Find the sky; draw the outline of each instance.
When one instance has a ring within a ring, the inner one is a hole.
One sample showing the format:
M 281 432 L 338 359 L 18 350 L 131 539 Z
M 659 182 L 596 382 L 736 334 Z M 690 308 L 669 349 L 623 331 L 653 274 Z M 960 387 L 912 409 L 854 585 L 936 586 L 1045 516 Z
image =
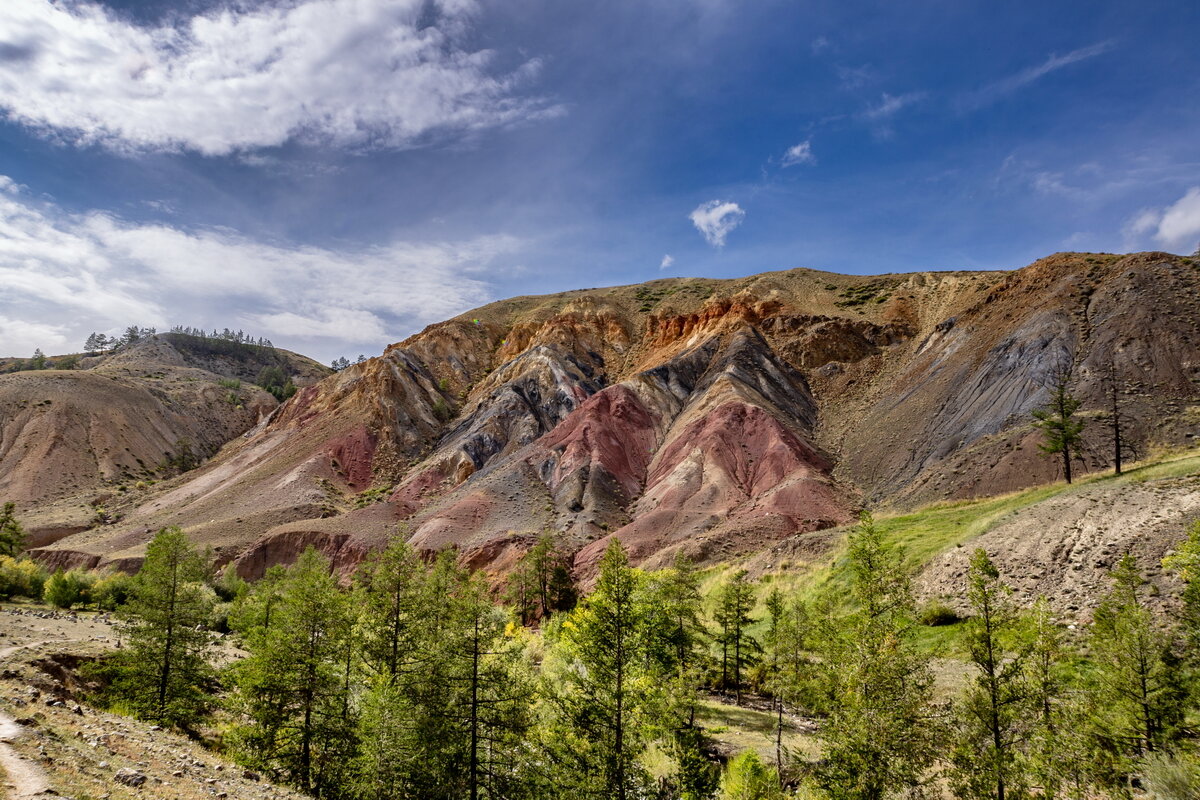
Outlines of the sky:
M 76 352 L 91 331 L 116 334 L 128 326 L 235 328 L 327 362 L 337 356 L 373 355 L 429 324 L 500 298 L 677 277 L 730 277 L 797 267 L 863 274 L 925 270 L 1017 268 L 1056 251 L 1196 251 L 1200 236 L 1200 2 L 909 0 L 905 3 L 787 0 L 187 0 L 4 0 L 0 4 L 0 355 Z

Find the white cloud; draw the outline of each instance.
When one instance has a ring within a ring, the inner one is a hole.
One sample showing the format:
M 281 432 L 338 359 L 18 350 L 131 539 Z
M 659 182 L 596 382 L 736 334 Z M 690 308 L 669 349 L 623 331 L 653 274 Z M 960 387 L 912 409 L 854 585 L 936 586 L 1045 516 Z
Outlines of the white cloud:
M 816 158 L 812 151 L 811 140 L 805 140 L 789 148 L 785 151 L 782 163 L 782 167 L 787 167 L 804 164 L 816 164 Z
M 673 266 L 675 262 L 675 258 L 669 254 L 665 254 L 660 263 L 660 270 L 664 270 L 668 269 Z
M 470 50 L 464 42 L 477 6 L 476 0 L 298 0 L 284 3 L 235 4 L 161 28 L 138 27 L 91 1 L 9 0 L 0 4 L 0 106 L 12 120 L 79 144 L 100 143 L 118 150 L 191 150 L 210 155 L 281 145 L 293 139 L 359 148 L 405 148 L 419 145 L 440 132 L 469 132 L 558 112 L 541 99 L 518 96 L 517 90 L 537 73 L 540 63 L 532 59 L 508 71 L 494 69 L 494 53 Z
M 729 233 L 741 224 L 745 217 L 745 212 L 734 202 L 712 200 L 699 206 L 690 213 L 689 217 L 696 228 L 710 245 L 717 247 L 723 247 Z
M 1200 187 L 1192 187 L 1176 202 L 1164 209 L 1145 209 L 1138 213 L 1125 227 L 1126 237 L 1133 239 L 1150 235 L 1161 245 L 1172 252 L 1190 253 L 1200 248 Z
M 3 344 L 3 351 L 0 355 L 27 357 L 32 355 L 35 349 L 41 349 L 48 354 L 57 354 L 79 349 L 77 344 L 73 347 L 67 336 L 65 327 L 29 320 L 15 319 L 0 315 L 0 340 Z
M 903 109 L 921 100 L 926 96 L 925 92 L 912 92 L 894 96 L 884 92 L 878 104 L 870 107 L 863 112 L 863 116 L 869 120 L 880 121 L 889 119 Z
M 821 35 L 812 40 L 810 47 L 814 56 L 819 55 L 833 48 L 832 42 L 825 36 Z
M 1052 54 L 1042 63 L 1028 68 L 988 85 L 964 98 L 961 105 L 968 110 L 981 108 L 1038 80 L 1046 75 L 1068 66 L 1104 53 L 1111 48 L 1112 43 L 1106 41 L 1072 51 L 1062 56 Z
M 91 330 L 115 332 L 130 324 L 165 326 L 172 324 L 246 328 L 277 342 L 311 342 L 325 350 L 345 345 L 382 347 L 422 325 L 457 314 L 490 298 L 489 286 L 474 275 L 520 244 L 510 236 L 490 236 L 459 242 L 402 242 L 345 251 L 284 243 L 264 243 L 226 229 L 188 230 L 163 224 L 134 224 L 103 213 L 71 214 L 10 191 L 0 194 L 0 322 L 23 325 L 29 336 L 11 338 L 8 327 L 0 327 L 0 345 L 1 355 L 21 354 L 36 337 L 47 351 L 72 337 L 80 342 Z

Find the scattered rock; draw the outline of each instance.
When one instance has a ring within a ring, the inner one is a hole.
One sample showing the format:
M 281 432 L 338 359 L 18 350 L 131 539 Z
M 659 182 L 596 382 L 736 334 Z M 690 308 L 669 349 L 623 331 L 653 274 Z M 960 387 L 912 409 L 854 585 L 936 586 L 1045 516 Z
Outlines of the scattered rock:
M 145 775 L 138 771 L 126 768 L 122 768 L 114 775 L 114 780 L 125 785 L 136 788 L 141 786 L 145 783 L 147 779 Z

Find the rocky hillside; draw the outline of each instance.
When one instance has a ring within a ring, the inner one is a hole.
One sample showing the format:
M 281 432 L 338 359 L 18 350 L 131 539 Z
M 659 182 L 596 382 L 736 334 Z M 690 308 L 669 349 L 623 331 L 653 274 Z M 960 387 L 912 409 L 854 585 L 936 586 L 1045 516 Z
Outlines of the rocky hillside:
M 1056 479 L 1059 464 L 1039 455 L 1029 413 L 1047 399 L 1046 379 L 1059 366 L 1074 365 L 1077 391 L 1092 417 L 1080 472 L 1106 467 L 1109 447 L 1099 413 L 1108 364 L 1114 364 L 1132 448 L 1187 442 L 1199 420 L 1200 336 L 1200 265 L 1165 253 L 1127 255 L 1059 254 L 1012 272 L 936 272 L 862 277 L 800 269 L 731 280 L 676 279 L 497 302 L 426 329 L 375 358 L 304 388 L 251 434 L 233 441 L 204 467 L 141 495 L 120 521 L 77 533 L 39 551 L 39 557 L 58 564 L 137 563 L 146 540 L 163 524 L 178 524 L 251 578 L 314 543 L 346 570 L 398 528 L 422 549 L 457 547 L 464 561 L 502 573 L 544 528 L 563 532 L 585 576 L 610 537 L 622 539 L 638 563 L 661 564 L 680 550 L 706 563 L 760 550 L 786 538 L 843 525 L 861 506 L 910 507 L 933 500 L 995 494 Z
M 330 371 L 304 357 L 284 351 L 175 334 L 164 334 L 145 339 L 116 353 L 83 358 L 77 369 L 28 371 L 0 375 L 0 499 L 16 502 L 33 544 L 44 544 L 103 522 L 113 522 L 122 497 L 177 473 L 216 453 L 224 444 L 266 418 L 279 404 L 273 396 L 251 383 L 264 366 L 281 366 L 298 384 L 313 384 Z

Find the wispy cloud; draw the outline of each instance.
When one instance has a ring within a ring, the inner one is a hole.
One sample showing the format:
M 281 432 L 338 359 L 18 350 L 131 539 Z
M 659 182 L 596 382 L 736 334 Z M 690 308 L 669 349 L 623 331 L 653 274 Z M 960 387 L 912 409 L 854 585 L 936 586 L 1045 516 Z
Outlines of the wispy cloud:
M 962 98 L 960 105 L 963 110 L 975 110 L 991 104 L 1035 82 L 1049 74 L 1071 65 L 1100 55 L 1111 49 L 1114 44 L 1110 41 L 1104 41 L 1060 55 L 1053 54 L 1040 64 L 1032 66 L 990 84 Z
M 701 204 L 688 215 L 693 224 L 709 244 L 715 247 L 723 247 L 729 233 L 741 224 L 745 217 L 745 213 L 736 202 L 714 200 Z
M 357 148 L 410 148 L 441 134 L 457 134 L 505 125 L 558 111 L 545 101 L 518 93 L 537 74 L 541 64 L 534 58 L 510 70 L 496 69 L 494 54 L 465 44 L 477 5 L 475 0 L 308 0 L 256 5 L 234 4 L 164 27 L 138 27 L 94 1 L 23 0 L 0 3 L 0 107 L 8 118 L 59 139 L 83 144 L 100 143 L 116 150 L 188 150 L 215 156 L 299 140 Z
M 867 108 L 862 115 L 865 119 L 875 121 L 885 121 L 890 119 L 903 109 L 921 101 L 926 97 L 926 92 L 916 91 L 893 96 L 887 93 L 883 93 L 880 102 Z
M 671 254 L 667 254 L 662 257 L 660 264 L 660 270 L 665 270 L 670 268 L 675 264 L 675 259 Z
M 811 140 L 806 140 L 789 147 L 785 152 L 782 161 L 782 167 L 788 167 L 805 164 L 815 164 L 817 160 L 811 146 Z
M 1150 235 L 1160 244 L 1172 252 L 1189 253 L 1200 249 L 1200 187 L 1193 187 L 1186 192 L 1184 196 L 1168 207 L 1161 209 L 1146 209 L 1138 213 L 1126 226 L 1126 235 L 1135 238 Z
M 829 38 L 823 35 L 820 35 L 811 41 L 810 46 L 813 55 L 819 55 L 833 49 L 833 44 Z
M 248 327 L 279 342 L 306 342 L 326 352 L 388 344 L 424 324 L 456 314 L 491 298 L 491 287 L 474 275 L 519 247 L 518 240 L 505 236 L 486 236 L 458 242 L 403 242 L 344 250 L 257 241 L 227 229 L 188 229 L 161 224 L 135 224 L 102 212 L 75 214 L 33 200 L 10 182 L 0 179 L 0 333 L 22 324 L 26 332 L 20 339 L 0 334 L 5 349 L 28 350 L 27 342 L 40 337 L 42 348 L 58 347 L 68 336 L 78 340 L 92 330 L 112 332 L 131 324 L 164 326 L 172 323 Z

